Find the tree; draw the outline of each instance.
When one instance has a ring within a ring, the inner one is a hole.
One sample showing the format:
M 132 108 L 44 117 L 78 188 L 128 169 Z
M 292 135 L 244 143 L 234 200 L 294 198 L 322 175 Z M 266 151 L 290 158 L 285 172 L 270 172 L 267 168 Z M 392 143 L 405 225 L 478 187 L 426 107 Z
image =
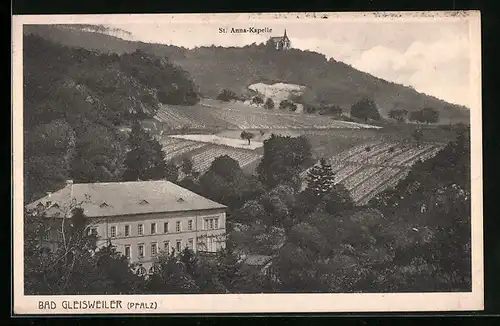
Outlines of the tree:
M 419 146 L 420 144 L 423 139 L 423 131 L 419 128 L 412 133 L 412 138 L 416 141 Z
M 236 209 L 242 206 L 245 202 L 258 196 L 263 192 L 262 186 L 258 180 L 252 176 L 247 176 L 239 166 L 238 162 L 226 155 L 217 158 L 213 161 L 208 171 L 199 178 L 199 190 L 202 195 L 215 201 L 225 204 L 231 209 Z
M 411 120 L 425 123 L 437 123 L 439 120 L 439 111 L 435 109 L 431 108 L 423 108 L 423 109 L 416 111 L 415 111 L 410 114 L 410 118 Z
M 251 223 L 262 219 L 266 213 L 264 208 L 260 202 L 256 200 L 249 200 L 236 212 L 235 217 L 236 220 L 243 223 Z
M 389 117 L 392 119 L 399 121 L 403 121 L 407 118 L 408 114 L 408 111 L 404 109 L 393 109 L 389 111 Z
M 279 291 L 290 292 L 294 293 L 301 292 L 311 293 L 312 292 L 326 292 L 327 288 L 318 276 L 320 270 L 315 268 L 315 259 L 303 248 L 292 243 L 288 242 L 279 250 L 278 256 L 273 262 L 273 267 L 276 272 L 279 281 L 278 288 Z
M 174 162 L 170 161 L 166 164 L 165 169 L 165 179 L 174 183 L 178 181 L 179 175 L 179 171 L 178 167 Z
M 274 109 L 274 102 L 271 98 L 267 98 L 267 99 L 264 105 L 264 108 L 270 110 Z
M 329 192 L 323 196 L 323 203 L 325 211 L 331 214 L 337 214 L 343 212 L 352 208 L 355 206 L 354 202 L 348 189 L 344 185 L 339 183 L 339 184 L 334 185 L 330 192 Z
M 282 110 L 286 110 L 295 111 L 297 109 L 297 105 L 292 102 L 288 100 L 284 100 L 280 102 L 279 107 Z
M 250 140 L 256 136 L 252 133 L 247 131 L 242 131 L 240 135 L 240 138 L 244 139 L 248 141 L 248 145 L 250 145 Z
M 320 208 L 325 211 L 332 214 L 336 214 L 354 206 L 352 199 L 348 190 L 341 184 L 335 184 L 335 176 L 331 166 L 323 159 L 321 159 L 319 164 L 317 164 L 307 172 L 307 187 L 300 196 L 301 200 L 300 210 L 304 213 L 310 212 L 317 208 L 321 204 Z
M 337 117 L 342 115 L 343 111 L 342 107 L 341 107 L 337 105 L 332 105 L 330 106 L 326 106 L 320 109 L 319 112 L 320 115 L 328 115 L 337 116 Z
M 380 120 L 381 118 L 380 114 L 378 110 L 375 102 L 371 99 L 367 98 L 364 98 L 351 106 L 351 116 L 367 121 L 369 119 L 376 120 Z
M 96 237 L 88 232 L 91 221 L 84 215 L 83 210 L 76 205 L 72 205 L 68 208 L 63 208 L 63 213 L 58 217 L 52 218 L 46 217 L 43 211 L 37 212 L 25 212 L 25 248 L 24 253 L 25 293 L 39 295 L 102 294 L 130 294 L 140 292 L 142 285 L 142 279 L 133 273 L 132 268 L 125 257 L 117 252 L 110 244 L 100 248 L 96 247 Z
M 216 99 L 221 101 L 226 102 L 237 99 L 236 93 L 232 91 L 227 89 L 223 89 L 218 95 Z
M 437 123 L 439 120 L 439 111 L 433 108 L 426 108 L 422 109 L 422 115 L 424 119 L 424 122 L 431 123 Z
M 147 293 L 179 294 L 192 293 L 199 293 L 199 288 L 192 276 L 189 272 L 188 268 L 184 262 L 179 260 L 181 259 L 172 252 L 170 253 L 161 253 L 157 258 L 153 266 L 153 273 L 149 277 L 145 285 L 145 289 Z
M 215 158 L 212 162 L 207 172 L 212 172 L 217 175 L 229 180 L 233 179 L 239 175 L 243 172 L 237 161 L 227 155 L 223 155 Z
M 306 248 L 313 253 L 315 257 L 327 255 L 331 251 L 331 247 L 317 228 L 305 222 L 300 223 L 295 225 L 290 229 L 289 236 L 289 241 L 302 248 Z
M 193 161 L 188 157 L 184 157 L 182 161 L 181 171 L 182 171 L 184 175 L 189 176 L 192 174 L 193 170 Z
M 254 96 L 252 100 L 253 103 L 257 105 L 262 105 L 264 102 L 265 101 L 261 98 L 263 97 L 258 96 Z
M 268 225 L 281 226 L 288 226 L 292 224 L 290 219 L 295 203 L 295 191 L 291 186 L 285 185 L 279 185 L 262 195 L 261 203 L 266 212 L 266 222 Z
M 126 169 L 123 175 L 123 179 L 128 181 L 145 180 L 157 180 L 167 178 L 167 176 L 173 177 L 171 173 L 168 173 L 164 153 L 161 146 L 158 141 L 151 137 L 148 132 L 143 129 L 137 121 L 132 125 L 132 129 L 129 136 L 129 144 L 130 150 L 127 154 L 125 161 Z
M 307 176 L 307 186 L 306 191 L 310 192 L 316 197 L 320 198 L 326 194 L 330 192 L 335 184 L 335 177 L 331 166 L 323 157 L 319 163 L 315 165 L 308 171 Z
M 306 163 L 310 161 L 312 156 L 310 143 L 306 137 L 302 136 L 297 137 L 283 136 L 272 134 L 271 137 L 264 141 L 264 154 L 262 159 L 257 168 L 259 180 L 272 189 L 279 184 L 287 184 L 291 185 L 295 188 L 300 188 L 302 182 L 299 176 L 299 172 Z

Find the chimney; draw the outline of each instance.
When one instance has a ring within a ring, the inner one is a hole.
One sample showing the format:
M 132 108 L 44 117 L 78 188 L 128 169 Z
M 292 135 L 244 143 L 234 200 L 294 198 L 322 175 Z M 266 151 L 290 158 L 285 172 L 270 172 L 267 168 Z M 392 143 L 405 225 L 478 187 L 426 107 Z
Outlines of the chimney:
M 73 197 L 73 180 L 67 180 L 66 183 L 67 186 L 70 186 L 70 198 L 72 201 Z

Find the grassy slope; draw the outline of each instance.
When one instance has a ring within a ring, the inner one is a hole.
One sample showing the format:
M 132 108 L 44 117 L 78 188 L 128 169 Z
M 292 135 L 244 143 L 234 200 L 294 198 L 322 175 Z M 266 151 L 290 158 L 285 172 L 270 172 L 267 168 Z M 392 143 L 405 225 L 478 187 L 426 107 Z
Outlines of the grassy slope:
M 310 103 L 332 103 L 348 108 L 364 96 L 374 97 L 383 116 L 393 107 L 405 108 L 411 111 L 424 107 L 433 107 L 439 109 L 444 123 L 461 121 L 468 122 L 469 113 L 467 108 L 450 104 L 436 98 L 419 93 L 411 88 L 383 80 L 357 70 L 346 64 L 332 60 L 326 61 L 325 57 L 317 53 L 292 50 L 285 52 L 270 52 L 263 47 L 249 46 L 242 48 L 203 47 L 190 50 L 173 46 L 126 41 L 112 36 L 48 26 L 27 26 L 24 33 L 33 33 L 70 46 L 78 46 L 99 51 L 121 53 L 131 52 L 137 49 L 143 49 L 158 55 L 165 56 L 189 72 L 205 96 L 214 97 L 222 88 L 228 88 L 238 92 L 245 92 L 248 85 L 259 82 L 285 82 L 305 85 L 309 88 L 304 98 Z

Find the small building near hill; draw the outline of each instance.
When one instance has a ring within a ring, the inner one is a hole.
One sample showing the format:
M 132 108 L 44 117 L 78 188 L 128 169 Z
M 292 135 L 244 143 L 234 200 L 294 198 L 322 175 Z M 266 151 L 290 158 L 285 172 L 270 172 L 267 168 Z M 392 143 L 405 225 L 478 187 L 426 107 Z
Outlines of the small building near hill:
M 127 257 L 131 263 L 136 263 L 142 266 L 140 272 L 152 271 L 152 263 L 160 252 L 179 252 L 187 247 L 196 252 L 214 253 L 225 247 L 226 215 L 226 206 L 208 199 L 168 181 L 147 181 L 104 183 L 86 183 L 74 184 L 70 179 L 65 187 L 27 205 L 25 209 L 34 211 L 43 216 L 51 227 L 43 238 L 44 246 L 52 250 L 57 249 L 62 240 L 60 233 L 62 220 L 69 217 L 73 208 L 79 207 L 90 221 L 87 227 L 88 232 L 96 235 L 98 248 L 111 243 L 116 249 Z
M 286 28 L 283 36 L 273 37 L 270 38 L 270 40 L 274 45 L 277 51 L 278 50 L 287 50 L 291 48 L 291 42 L 288 37 L 287 35 Z

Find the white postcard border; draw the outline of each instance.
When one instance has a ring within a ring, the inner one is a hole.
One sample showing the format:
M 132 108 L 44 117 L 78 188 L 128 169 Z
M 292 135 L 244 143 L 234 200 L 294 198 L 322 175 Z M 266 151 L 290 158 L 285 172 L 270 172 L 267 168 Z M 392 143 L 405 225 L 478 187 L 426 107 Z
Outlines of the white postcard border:
M 59 314 L 170 313 L 208 313 L 345 312 L 471 311 L 484 309 L 483 247 L 482 174 L 481 66 L 480 15 L 478 11 L 457 12 L 331 13 L 206 14 L 202 15 L 189 14 L 175 15 L 170 14 L 138 15 L 66 15 L 14 16 L 12 24 L 13 99 L 12 118 L 13 148 L 12 155 L 13 163 L 13 292 L 14 314 Z M 198 22 L 202 20 L 268 20 L 276 18 L 310 20 L 312 24 L 355 19 L 370 22 L 399 19 L 415 21 L 443 19 L 448 20 L 465 19 L 469 21 L 471 48 L 471 88 L 475 94 L 475 102 L 471 111 L 471 148 L 472 234 L 472 292 L 464 293 L 389 293 L 367 294 L 222 294 L 210 295 L 206 294 L 186 295 L 100 295 L 24 296 L 23 239 L 23 72 L 22 54 L 23 24 L 102 23 L 104 19 L 108 22 L 129 20 L 152 23 L 165 20 Z M 91 300 L 114 300 L 116 307 L 121 301 L 121 308 L 93 309 L 67 309 L 76 301 L 88 301 Z M 56 309 L 39 309 L 40 301 L 53 301 L 56 305 Z M 142 306 L 135 304 L 143 302 Z

